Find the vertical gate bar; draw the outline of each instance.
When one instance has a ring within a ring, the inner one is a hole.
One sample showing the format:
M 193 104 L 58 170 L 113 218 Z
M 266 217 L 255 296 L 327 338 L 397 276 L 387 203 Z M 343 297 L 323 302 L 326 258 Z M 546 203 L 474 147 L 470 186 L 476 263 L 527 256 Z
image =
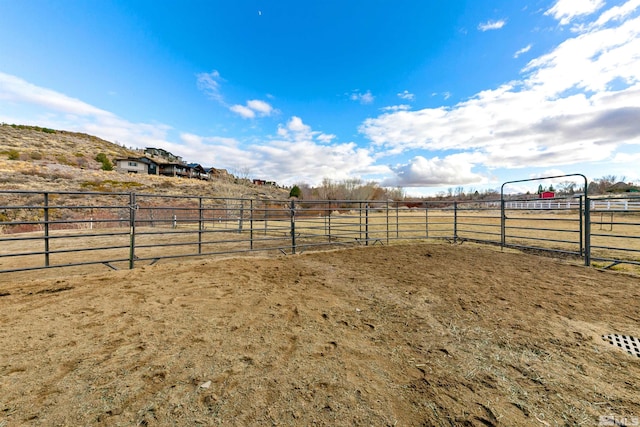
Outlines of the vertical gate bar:
M 359 202 L 358 204 L 359 222 L 359 239 L 362 239 L 362 230 L 363 226 L 362 219 L 362 202 Z
M 135 216 L 136 208 L 136 196 L 134 192 L 130 192 L 129 208 L 130 206 L 129 212 L 130 210 L 130 236 L 129 265 L 129 269 L 134 269 L 135 249 L 135 228 L 136 214 Z
M 503 196 L 501 194 L 501 248 L 504 249 L 506 241 L 505 230 L 506 221 L 505 210 L 505 204 Z
M 590 200 L 588 196 L 585 191 L 584 215 L 585 227 L 585 262 L 585 266 L 591 266 L 591 231 L 590 208 Z
M 457 241 L 458 236 L 457 235 L 457 203 L 458 202 L 454 201 L 454 216 L 453 233 L 454 235 L 453 238 L 455 244 Z
M 290 204 L 290 214 L 291 228 L 290 230 L 292 242 L 292 254 L 296 254 L 296 242 L 295 221 L 295 202 L 293 198 L 292 197 Z
M 580 257 L 584 256 L 585 252 L 584 247 L 584 232 L 583 211 L 583 197 L 581 194 L 579 197 L 579 221 L 580 237 L 579 235 L 580 243 L 579 241 L 580 247 Z
M 199 196 L 199 219 L 198 240 L 198 254 L 202 254 L 202 236 L 204 228 L 203 203 L 203 198 Z
M 329 211 L 327 216 L 328 218 L 328 230 L 329 242 L 331 242 L 331 223 L 332 207 L 331 202 L 328 203 Z
M 254 229 L 254 212 L 253 199 L 250 199 L 250 246 L 250 250 L 254 249 L 253 235 Z
M 389 236 L 390 230 L 389 225 L 390 227 L 389 220 L 389 200 L 387 200 L 386 203 L 386 243 L 388 246 L 389 242 Z
M 44 240 L 45 262 L 45 266 L 48 267 L 50 266 L 50 256 L 49 251 L 50 253 L 49 240 L 49 193 L 45 192 L 44 195 Z
M 399 239 L 399 202 L 396 202 L 396 239 Z
M 426 237 L 428 240 L 429 236 L 428 217 L 428 207 L 425 203 L 425 229 Z
M 243 230 L 243 225 L 244 205 L 244 199 L 241 199 L 240 201 L 239 220 L 238 227 L 238 231 L 240 234 Z
M 368 246 L 369 244 L 369 205 L 367 202 L 365 205 L 365 245 Z

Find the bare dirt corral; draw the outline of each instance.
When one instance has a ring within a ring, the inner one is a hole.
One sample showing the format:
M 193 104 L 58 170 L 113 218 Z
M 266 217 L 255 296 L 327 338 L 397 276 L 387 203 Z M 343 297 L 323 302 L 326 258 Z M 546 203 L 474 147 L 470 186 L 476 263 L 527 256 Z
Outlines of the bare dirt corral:
M 521 426 L 598 425 L 600 415 L 640 416 L 640 360 L 601 340 L 606 333 L 640 336 L 640 280 L 635 276 L 572 265 L 551 259 L 469 245 L 418 244 L 361 248 L 274 258 L 242 258 L 175 262 L 132 270 L 63 277 L 57 269 L 58 277 L 29 279 L 16 275 L 0 275 L 0 425 L 414 425 Z

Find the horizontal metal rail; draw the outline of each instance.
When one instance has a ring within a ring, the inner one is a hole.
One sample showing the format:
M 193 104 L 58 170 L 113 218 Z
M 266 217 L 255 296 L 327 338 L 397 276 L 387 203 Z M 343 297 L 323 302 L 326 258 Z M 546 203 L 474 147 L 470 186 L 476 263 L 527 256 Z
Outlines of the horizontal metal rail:
M 0 191 L 0 273 L 52 268 L 103 264 L 109 268 L 134 268 L 135 264 L 148 261 L 155 263 L 162 259 L 260 252 L 278 255 L 352 245 L 371 245 L 437 239 L 497 244 L 508 247 L 569 254 L 587 259 L 593 249 L 593 260 L 636 265 L 640 251 L 640 209 L 634 210 L 640 198 L 627 197 L 623 200 L 612 198 L 589 199 L 583 196 L 547 201 L 498 200 L 424 201 L 415 203 L 399 201 L 362 201 L 340 200 L 311 201 L 157 195 L 131 193 Z M 589 214 L 601 217 L 592 222 Z M 75 254 L 71 263 L 68 254 Z

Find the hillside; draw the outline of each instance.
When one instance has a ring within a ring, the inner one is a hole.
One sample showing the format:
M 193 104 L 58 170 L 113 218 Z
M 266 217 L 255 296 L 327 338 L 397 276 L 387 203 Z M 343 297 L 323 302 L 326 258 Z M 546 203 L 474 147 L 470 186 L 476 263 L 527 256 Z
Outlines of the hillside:
M 256 186 L 244 180 L 234 179 L 233 175 L 226 179 L 213 179 L 209 181 L 171 177 L 136 174 L 125 174 L 114 171 L 105 171 L 101 169 L 102 164 L 95 160 L 96 154 L 103 153 L 112 161 L 117 157 L 140 156 L 141 153 L 91 135 L 37 127 L 2 124 L 0 128 L 0 190 L 77 191 L 105 191 L 109 192 L 134 191 L 141 193 L 158 193 L 175 195 L 184 194 L 218 197 L 236 197 L 240 195 L 274 198 L 285 198 L 289 195 L 287 190 L 263 186 Z

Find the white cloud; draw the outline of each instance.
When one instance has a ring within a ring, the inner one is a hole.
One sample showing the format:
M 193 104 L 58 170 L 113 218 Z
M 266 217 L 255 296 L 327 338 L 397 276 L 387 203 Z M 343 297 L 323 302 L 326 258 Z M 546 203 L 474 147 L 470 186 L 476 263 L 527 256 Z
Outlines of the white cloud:
M 319 142 L 327 144 L 329 143 L 336 138 L 336 135 L 332 134 L 328 134 L 320 133 L 316 138 Z
M 380 110 L 384 111 L 406 111 L 411 109 L 411 106 L 406 104 L 400 104 L 402 105 L 397 105 L 384 107 Z
M 445 92 L 439 93 L 435 92 L 430 95 L 433 97 L 441 95 L 445 100 L 449 99 L 452 95 L 451 92 L 447 91 Z
M 310 126 L 303 123 L 302 119 L 297 116 L 293 116 L 285 126 L 279 125 L 277 132 L 278 136 L 294 141 L 310 141 L 314 140 L 323 144 L 329 143 L 336 138 L 336 135 L 323 133 L 318 131 L 312 131 Z
M 244 118 L 252 119 L 255 118 L 256 114 L 254 110 L 246 106 L 238 105 L 232 105 L 232 106 L 228 108 L 233 112 L 239 115 Z
M 264 101 L 258 100 L 247 100 L 247 106 L 256 112 L 263 116 L 269 116 L 273 111 L 273 107 L 268 103 Z
M 339 143 L 331 143 L 335 136 L 315 131 L 299 117 L 293 115 L 287 123 L 278 127 L 277 134 L 271 140 L 242 144 L 234 139 L 214 137 L 205 137 L 192 134 L 181 134 L 182 143 L 175 146 L 175 151 L 209 162 L 217 167 L 231 169 L 237 165 L 238 159 L 243 159 L 244 166 L 252 177 L 275 179 L 282 185 L 290 185 L 298 183 L 317 185 L 326 177 L 338 180 L 373 173 L 389 172 L 387 167 L 374 166 L 375 160 L 368 149 L 360 148 L 353 142 Z
M 133 123 L 121 118 L 110 112 L 98 108 L 84 102 L 61 93 L 32 84 L 18 77 L 0 72 L 0 100 L 6 100 L 7 112 L 4 112 L 0 103 L 0 121 L 19 123 L 31 123 L 35 125 L 88 133 L 113 142 L 118 142 L 133 147 L 160 146 L 166 142 L 167 133 L 171 128 L 167 125 L 159 123 Z M 34 112 L 29 112 L 29 119 L 24 119 L 17 110 L 16 105 L 30 105 L 38 118 L 34 124 Z
M 251 119 L 255 118 L 257 116 L 269 116 L 275 111 L 272 106 L 268 103 L 264 101 L 258 100 L 248 100 L 245 106 L 237 104 L 230 106 L 229 109 L 233 112 L 239 115 L 244 118 Z
M 558 0 L 550 9 L 545 12 L 545 15 L 552 15 L 557 20 L 559 20 L 561 25 L 568 25 L 574 18 L 591 14 L 602 8 L 605 4 L 605 0 Z
M 255 99 L 247 101 L 245 105 L 237 104 L 229 105 L 225 102 L 221 92 L 221 82 L 224 81 L 216 69 L 210 73 L 200 73 L 196 75 L 198 88 L 205 93 L 212 99 L 218 102 L 222 105 L 226 107 L 231 111 L 246 119 L 252 119 L 258 116 L 262 117 L 271 115 L 277 111 L 268 103 L 264 101 Z M 268 98 L 272 98 L 272 95 L 267 95 Z
M 422 156 L 416 156 L 407 163 L 391 167 L 394 174 L 392 178 L 387 179 L 380 184 L 383 186 L 420 187 L 429 187 L 453 185 L 476 184 L 481 184 L 487 182 L 486 178 L 471 171 L 474 164 L 474 156 L 465 154 L 455 154 L 444 158 L 435 157 L 428 159 Z
M 402 92 L 396 95 L 402 99 L 412 101 L 415 99 L 415 95 L 407 90 L 405 90 Z
M 618 21 L 616 27 L 595 28 L 568 39 L 547 54 L 531 61 L 523 70 L 522 79 L 480 93 L 451 107 L 429 108 L 420 110 L 387 112 L 363 122 L 359 130 L 388 155 L 396 155 L 411 150 L 422 150 L 440 152 L 451 150 L 482 155 L 484 168 L 555 167 L 589 161 L 604 161 L 613 157 L 619 147 L 633 147 L 640 152 L 640 16 Z M 440 170 L 433 165 L 417 162 L 431 171 Z
M 515 52 L 514 57 L 514 58 L 518 58 L 521 55 L 527 52 L 529 52 L 532 47 L 532 45 L 530 44 Z
M 105 119 L 115 117 L 113 114 L 90 105 L 84 102 L 52 90 L 40 87 L 32 84 L 18 77 L 0 72 L 0 99 L 12 102 L 27 103 L 46 108 L 63 113 L 67 113 L 82 116 L 90 116 L 101 117 Z
M 223 98 L 220 92 L 220 82 L 224 81 L 217 70 L 214 70 L 210 73 L 200 73 L 196 75 L 197 81 L 197 87 L 211 98 L 219 102 L 223 102 Z
M 360 91 L 355 91 L 350 95 L 350 99 L 354 101 L 358 101 L 362 104 L 371 104 L 374 100 L 375 98 L 369 90 L 364 93 L 358 92 Z
M 483 32 L 491 30 L 495 30 L 503 28 L 507 21 L 503 20 L 498 20 L 494 21 L 490 20 L 484 23 L 480 23 L 478 26 L 478 29 Z

